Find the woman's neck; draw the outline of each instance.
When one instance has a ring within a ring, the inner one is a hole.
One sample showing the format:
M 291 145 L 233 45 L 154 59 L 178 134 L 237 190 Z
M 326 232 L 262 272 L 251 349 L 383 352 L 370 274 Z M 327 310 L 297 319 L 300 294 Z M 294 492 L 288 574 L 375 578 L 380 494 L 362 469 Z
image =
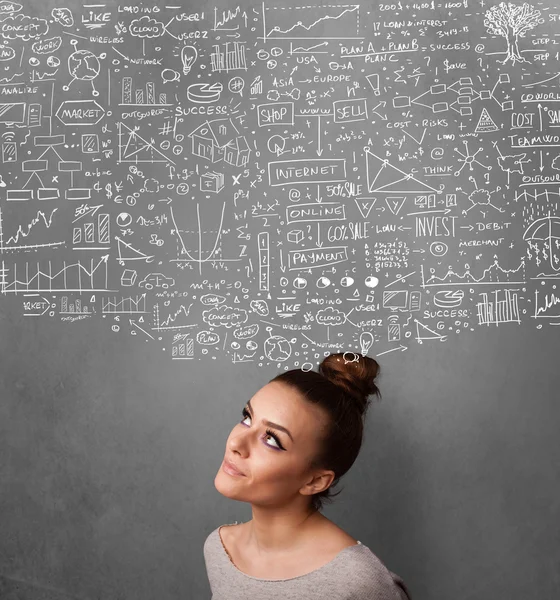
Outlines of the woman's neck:
M 253 519 L 246 523 L 244 545 L 253 549 L 255 555 L 270 556 L 276 556 L 292 552 L 303 544 L 309 537 L 314 528 L 327 520 L 319 511 L 308 512 L 284 511 L 278 511 L 272 512 L 253 508 Z

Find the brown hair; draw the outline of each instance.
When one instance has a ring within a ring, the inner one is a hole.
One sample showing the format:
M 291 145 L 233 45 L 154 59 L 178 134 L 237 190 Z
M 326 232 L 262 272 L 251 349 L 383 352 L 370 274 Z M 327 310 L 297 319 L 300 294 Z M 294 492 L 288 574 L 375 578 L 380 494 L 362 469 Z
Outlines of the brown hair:
M 330 417 L 329 424 L 320 443 L 320 449 L 311 466 L 313 468 L 334 470 L 335 477 L 330 487 L 312 496 L 311 504 L 315 510 L 321 510 L 324 502 L 331 503 L 333 498 L 339 494 L 341 490 L 332 495 L 331 490 L 337 485 L 341 477 L 348 471 L 355 461 L 361 448 L 364 424 L 363 418 L 371 402 L 367 397 L 373 394 L 381 398 L 379 389 L 375 383 L 380 367 L 375 359 L 352 352 L 329 354 L 320 364 L 317 372 L 298 369 L 287 371 L 276 376 L 271 381 L 281 382 L 297 390 L 306 400 L 323 408 Z

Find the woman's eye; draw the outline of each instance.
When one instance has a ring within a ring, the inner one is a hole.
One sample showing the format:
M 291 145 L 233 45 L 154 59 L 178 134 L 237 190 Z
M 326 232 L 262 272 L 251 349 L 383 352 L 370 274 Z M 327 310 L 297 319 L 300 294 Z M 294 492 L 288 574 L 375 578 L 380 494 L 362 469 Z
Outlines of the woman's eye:
M 265 438 L 271 438 L 274 442 L 275 445 L 271 446 L 272 447 L 278 449 L 283 449 L 281 445 L 276 438 L 271 432 L 267 430 Z M 243 420 L 242 418 L 241 423 L 243 423 L 246 419 L 251 418 L 250 414 L 246 411 L 243 411 L 242 416 L 243 414 Z M 270 444 L 266 444 L 269 445 L 270 447 Z

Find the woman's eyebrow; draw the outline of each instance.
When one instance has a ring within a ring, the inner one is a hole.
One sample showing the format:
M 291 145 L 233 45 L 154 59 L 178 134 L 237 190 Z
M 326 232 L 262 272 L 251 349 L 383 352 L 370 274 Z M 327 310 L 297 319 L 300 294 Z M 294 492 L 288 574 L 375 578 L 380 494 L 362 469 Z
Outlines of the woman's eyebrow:
M 292 442 L 294 442 L 293 438 L 289 430 L 284 427 L 280 425 L 264 419 L 261 421 L 267 426 L 272 427 L 278 430 L 282 431 L 288 435 Z M 247 406 L 251 414 L 254 414 L 253 408 L 252 408 L 250 400 L 247 402 Z

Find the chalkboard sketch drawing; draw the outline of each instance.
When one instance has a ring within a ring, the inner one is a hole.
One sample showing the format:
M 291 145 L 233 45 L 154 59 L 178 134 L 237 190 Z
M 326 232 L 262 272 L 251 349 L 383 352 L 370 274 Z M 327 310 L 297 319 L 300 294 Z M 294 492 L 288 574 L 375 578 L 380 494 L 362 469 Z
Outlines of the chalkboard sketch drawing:
M 95 100 L 87 99 L 89 100 L 66 100 L 62 102 L 56 112 L 56 116 L 64 125 L 73 126 L 89 126 L 96 125 L 105 115 L 105 109 Z
M 188 45 L 184 45 L 181 50 L 181 59 L 183 67 L 183 74 L 188 76 L 198 57 L 198 52 L 195 46 Z
M 164 92 L 156 96 L 155 85 L 153 81 L 149 81 L 145 84 L 145 88 L 139 87 L 135 87 L 133 81 L 132 77 L 127 76 L 122 78 L 121 91 L 121 106 L 131 105 L 132 106 L 172 106 L 167 101 L 167 96 Z
M 260 75 L 258 75 L 253 81 L 250 85 L 250 92 L 251 96 L 256 96 L 263 93 L 263 82 Z
M 560 155 L 558 155 L 552 160 L 551 167 L 552 169 L 556 170 L 560 170 Z
M 463 158 L 459 159 L 462 163 L 460 169 L 454 172 L 454 176 L 457 177 L 461 172 L 464 167 L 468 164 L 471 171 L 473 170 L 473 163 L 476 163 L 488 171 L 492 169 L 492 166 L 487 166 L 481 163 L 475 158 L 477 154 L 483 150 L 483 148 L 479 148 L 474 154 L 470 154 L 468 147 L 468 140 L 462 140 L 465 146 L 465 150 L 466 154 L 464 154 L 456 148 L 453 149 Z
M 124 241 L 120 237 L 114 236 L 117 241 L 117 247 L 118 257 L 115 257 L 121 266 L 124 266 L 125 262 L 133 260 L 143 260 L 147 263 L 151 263 L 155 257 L 153 255 L 149 256 L 139 250 L 135 248 L 130 244 Z
M 25 115 L 27 103 L 23 102 L 19 102 L 15 103 L 0 103 L 0 123 L 12 124 L 17 123 L 24 123 L 25 119 Z
M 539 290 L 535 288 L 535 312 L 533 316 L 535 318 L 560 318 L 560 295 L 556 292 L 546 293 L 542 302 L 539 302 Z
M 206 192 L 219 193 L 223 189 L 225 185 L 225 181 L 224 174 L 211 171 L 208 171 L 200 176 L 200 190 Z
M 524 163 L 530 163 L 530 160 L 523 160 L 528 155 L 525 153 L 514 155 L 500 155 L 497 159 L 499 165 L 502 171 L 507 172 L 509 177 L 509 173 L 517 172 L 524 175 L 523 166 Z M 509 184 L 509 178 L 508 181 Z
M 328 48 L 329 42 L 325 41 L 313 45 L 306 48 L 302 46 L 296 46 L 295 48 L 293 42 L 290 42 L 290 48 L 288 52 L 290 56 L 294 54 L 328 54 L 328 50 L 318 50 L 318 48 Z
M 213 163 L 223 161 L 233 166 L 240 167 L 244 166 L 248 163 L 251 150 L 245 137 L 241 135 L 230 118 L 224 118 L 211 121 L 206 121 L 189 134 L 192 141 L 192 153 L 196 156 L 206 159 Z
M 372 346 L 374 342 L 374 337 L 372 333 L 368 331 L 365 331 L 360 334 L 359 343 L 360 341 L 361 355 L 366 356 L 368 351 Z
M 175 281 L 173 277 L 168 277 L 161 273 L 157 273 L 153 272 L 146 276 L 138 285 L 141 289 L 143 287 L 151 291 L 154 287 L 166 289 L 175 285 Z
M 4 294 L 8 293 L 39 292 L 103 292 L 114 291 L 108 289 L 107 283 L 108 275 L 107 265 L 109 254 L 99 258 L 94 266 L 94 258 L 90 259 L 89 266 L 83 264 L 80 260 L 67 265 L 65 261 L 63 267 L 58 270 L 54 269 L 50 260 L 47 267 L 41 267 L 38 262 L 30 263 L 26 262 L 20 269 L 18 274 L 17 262 L 7 268 L 3 260 L 0 270 L 0 292 Z
M 387 342 L 397 342 L 401 340 L 401 326 L 398 322 L 398 315 L 390 315 L 387 320 L 388 321 L 387 332 Z
M 134 284 L 137 279 L 137 272 L 133 269 L 124 269 L 120 279 L 122 287 L 130 287 Z
M 331 4 L 309 7 L 315 9 L 305 11 L 299 10 L 307 7 L 295 6 L 265 7 L 263 2 L 263 13 L 262 18 L 263 22 L 264 40 L 271 39 L 356 39 L 359 35 L 359 5 L 341 5 Z M 292 9 L 297 11 L 295 19 L 302 13 L 309 16 L 307 24 L 300 20 L 291 25 L 289 21 L 293 16 L 287 11 Z M 355 37 L 351 37 L 343 33 L 356 31 Z M 319 14 L 322 14 L 318 18 L 314 18 Z
M 62 296 L 60 300 L 60 314 L 65 315 L 65 314 L 74 315 L 90 315 L 96 312 L 95 307 L 91 311 L 88 305 L 83 305 L 81 298 L 76 298 L 74 302 L 69 302 L 69 296 Z
M 407 197 L 386 197 L 385 200 L 387 206 L 393 215 L 398 215 L 404 204 Z
M 215 238 L 213 247 L 208 251 L 208 257 L 202 258 L 203 249 L 202 246 L 203 239 L 202 232 L 202 225 L 200 215 L 200 206 L 197 202 L 197 222 L 199 235 L 198 236 L 199 243 L 198 248 L 198 259 L 192 255 L 187 248 L 182 234 L 186 231 L 178 227 L 172 207 L 169 208 L 171 220 L 173 224 L 173 228 L 171 230 L 171 234 L 177 236 L 179 242 L 178 247 L 180 247 L 180 258 L 171 259 L 171 262 L 194 262 L 199 264 L 199 271 L 202 275 L 202 264 L 208 262 L 238 260 L 240 259 L 229 259 L 219 256 L 222 252 L 221 244 L 223 232 L 223 228 L 226 203 L 223 201 L 220 222 L 216 229 L 217 233 Z M 209 239 L 209 236 L 204 236 L 204 239 Z
M 121 297 L 117 302 L 117 297 L 103 297 L 101 302 L 103 314 L 142 314 L 147 313 L 146 308 L 146 293 L 144 293 L 135 297 Z
M 100 149 L 99 139 L 98 134 L 95 133 L 91 134 L 81 134 L 81 151 L 85 154 L 99 153 Z
M 408 290 L 383 290 L 383 308 L 389 308 L 392 310 L 406 310 L 408 303 Z
M 480 293 L 482 300 L 477 304 L 478 325 L 487 325 L 494 324 L 497 326 L 501 323 L 521 322 L 519 314 L 518 297 L 518 289 L 506 289 L 502 290 L 494 290 L 494 300 L 489 299 L 489 293 Z M 499 299 L 501 295 L 503 299 Z
M 193 304 L 191 303 L 188 308 L 181 304 L 178 309 L 171 313 L 165 318 L 162 321 L 159 303 L 155 303 L 153 311 L 154 315 L 153 318 L 154 325 L 151 329 L 156 331 L 181 329 L 195 326 L 192 322 L 181 323 L 180 317 L 187 319 Z
M 218 8 L 214 8 L 214 25 L 212 29 L 214 31 L 236 31 L 240 28 L 238 23 L 235 27 L 225 27 L 223 26 L 231 24 L 230 22 L 240 17 L 244 20 L 245 27 L 247 27 L 247 23 L 248 17 L 246 11 L 241 12 L 241 7 L 238 6 L 234 11 L 230 9 L 221 11 L 221 18 L 218 14 Z
M 286 138 L 278 134 L 275 134 L 268 139 L 267 146 L 268 150 L 273 153 L 278 157 L 284 153 L 286 144 Z
M 501 2 L 497 5 L 493 6 L 486 11 L 485 16 L 484 23 L 489 33 L 501 36 L 505 38 L 507 42 L 507 49 L 506 58 L 502 61 L 497 61 L 504 65 L 510 59 L 514 66 L 516 61 L 526 63 L 531 62 L 522 57 L 518 45 L 518 41 L 520 37 L 524 37 L 527 32 L 532 29 L 538 24 L 544 23 L 544 19 L 540 18 L 541 12 L 526 2 L 521 5 L 517 5 L 509 2 Z
M 274 101 L 278 101 L 282 96 L 286 96 L 298 101 L 301 95 L 301 90 L 298 88 L 294 88 L 290 91 L 280 93 L 276 90 L 269 90 L 266 95 L 267 100 Z M 261 91 L 262 93 L 262 88 Z
M 17 162 L 18 158 L 17 146 L 17 142 L 15 140 L 15 132 L 11 131 L 7 131 L 2 134 L 2 162 L 4 163 Z M 0 187 L 6 187 L 6 184 L 3 180 L 0 174 Z
M 227 42 L 223 44 L 223 48 L 222 50 L 219 44 L 213 46 L 214 51 L 211 54 L 211 64 L 213 72 L 228 72 L 234 70 L 247 70 L 247 66 L 245 54 L 245 42 Z
M 472 204 L 469 208 L 462 211 L 462 214 L 465 215 L 473 208 L 477 206 L 482 207 L 490 206 L 500 212 L 505 212 L 505 209 L 498 207 L 491 203 L 491 194 L 501 190 L 500 186 L 491 192 L 486 189 L 478 188 L 475 178 L 470 175 L 469 180 L 473 182 L 475 186 L 475 190 L 468 195 L 468 199 Z
M 379 74 L 375 73 L 374 74 L 366 75 L 366 79 L 373 90 L 375 95 L 378 96 L 380 95 L 379 84 L 380 86 L 379 79 Z
M 223 84 L 219 82 L 212 83 L 214 84 L 202 83 L 196 83 L 189 85 L 186 92 L 187 94 L 187 99 L 192 102 L 201 104 L 217 102 L 220 98 L 223 88 Z
M 152 143 L 148 142 L 137 133 L 136 128 L 132 129 L 122 122 L 118 122 L 119 163 L 145 163 L 166 162 L 174 164 L 176 163 L 167 157 L 155 147 Z
M 172 69 L 166 68 L 161 73 L 162 80 L 164 84 L 180 80 L 180 73 Z
M 508 186 L 510 182 L 510 174 L 516 172 L 524 175 L 523 164 L 532 162 L 529 160 L 523 160 L 527 157 L 527 153 L 523 153 L 515 155 L 502 155 L 497 143 L 498 142 L 493 142 L 493 146 L 497 149 L 499 155 L 497 158 L 498 165 L 500 166 L 501 170 L 507 173 L 508 180 Z
M 497 131 L 499 128 L 492 119 L 489 114 L 486 108 L 483 108 L 479 120 L 475 129 L 475 133 L 484 133 Z
M 0 252 L 22 250 L 26 251 L 35 250 L 42 248 L 58 246 L 65 244 L 65 241 L 36 244 L 22 244 L 21 241 L 26 241 L 29 236 L 32 235 L 31 242 L 34 237 L 44 238 L 45 229 L 49 230 L 53 222 L 54 213 L 59 209 L 54 208 L 47 218 L 46 212 L 38 210 L 35 216 L 30 222 L 25 225 L 19 225 L 14 234 L 5 240 L 4 237 L 4 224 L 2 211 L 0 207 Z
M 73 78 L 68 85 L 63 86 L 63 91 L 68 91 L 73 82 L 77 80 L 82 81 L 90 81 L 93 89 L 92 94 L 97 97 L 100 93 L 94 87 L 93 80 L 99 76 L 100 70 L 100 65 L 99 58 L 104 59 L 106 56 L 105 52 L 98 57 L 88 50 L 76 50 L 68 57 L 68 69 L 69 73 Z M 77 45 L 77 41 L 72 39 L 71 43 L 75 48 Z
M 448 245 L 443 242 L 439 241 L 435 241 L 430 244 L 429 250 L 432 255 L 437 257 L 441 257 L 447 254 L 448 250 Z
M 439 340 L 440 342 L 444 342 L 448 335 L 443 335 L 436 332 L 431 329 L 427 326 L 416 319 L 414 319 L 416 324 L 417 334 L 416 339 L 420 345 L 425 341 L 430 340 Z
M 358 209 L 363 219 L 368 219 L 369 215 L 377 200 L 377 198 L 354 198 L 355 202 Z
M 49 56 L 47 59 L 47 65 L 52 68 L 57 68 L 60 64 L 60 60 L 58 57 L 54 56 Z M 55 71 L 54 75 L 58 71 Z
M 523 256 L 521 259 L 520 264 L 517 268 L 507 269 L 503 269 L 499 264 L 497 257 L 494 257 L 494 262 L 488 268 L 484 269 L 480 277 L 476 278 L 472 273 L 469 264 L 465 265 L 465 270 L 463 274 L 456 273 L 450 265 L 446 273 L 443 277 L 437 276 L 435 268 L 430 268 L 430 276 L 426 279 L 423 265 L 421 265 L 421 275 L 422 287 L 441 286 L 470 286 L 478 284 L 491 284 L 495 285 L 506 284 L 525 284 L 525 265 Z
M 72 13 L 69 8 L 52 8 L 51 15 L 55 21 L 65 27 L 70 27 L 74 25 L 74 21 Z
M 268 359 L 277 362 L 282 362 L 290 358 L 292 351 L 291 343 L 287 339 L 282 336 L 274 335 L 266 339 L 264 343 L 264 352 Z
M 389 161 L 376 155 L 367 147 L 365 147 L 366 161 L 366 173 L 369 193 L 375 192 L 406 193 L 419 194 L 431 191 L 432 192 L 440 193 L 440 191 L 419 180 L 412 175 L 403 171 L 397 167 L 389 163 Z
M 531 223 L 524 233 L 523 238 L 537 254 L 537 266 L 541 261 L 538 254 L 542 253 L 543 257 L 549 259 L 549 263 L 554 272 L 560 271 L 560 216 L 553 216 L 549 213 L 546 217 L 540 218 Z M 543 242 L 542 249 L 540 242 Z
M 234 76 L 229 80 L 228 84 L 228 88 L 231 93 L 239 93 L 240 97 L 242 97 L 242 93 L 245 86 L 245 81 L 242 77 L 238 76 Z
M 455 308 L 461 306 L 462 302 L 464 298 L 465 294 L 463 290 L 459 289 L 460 290 L 441 290 L 435 293 L 432 300 L 435 306 L 442 308 Z
M 76 210 L 77 217 L 72 221 L 73 225 L 73 232 L 72 241 L 74 249 L 106 249 L 110 243 L 110 215 L 106 213 L 97 214 L 98 210 L 104 205 L 99 205 L 90 207 L 86 205 L 86 207 L 80 207 L 81 211 Z M 99 247 L 93 244 L 102 244 Z

